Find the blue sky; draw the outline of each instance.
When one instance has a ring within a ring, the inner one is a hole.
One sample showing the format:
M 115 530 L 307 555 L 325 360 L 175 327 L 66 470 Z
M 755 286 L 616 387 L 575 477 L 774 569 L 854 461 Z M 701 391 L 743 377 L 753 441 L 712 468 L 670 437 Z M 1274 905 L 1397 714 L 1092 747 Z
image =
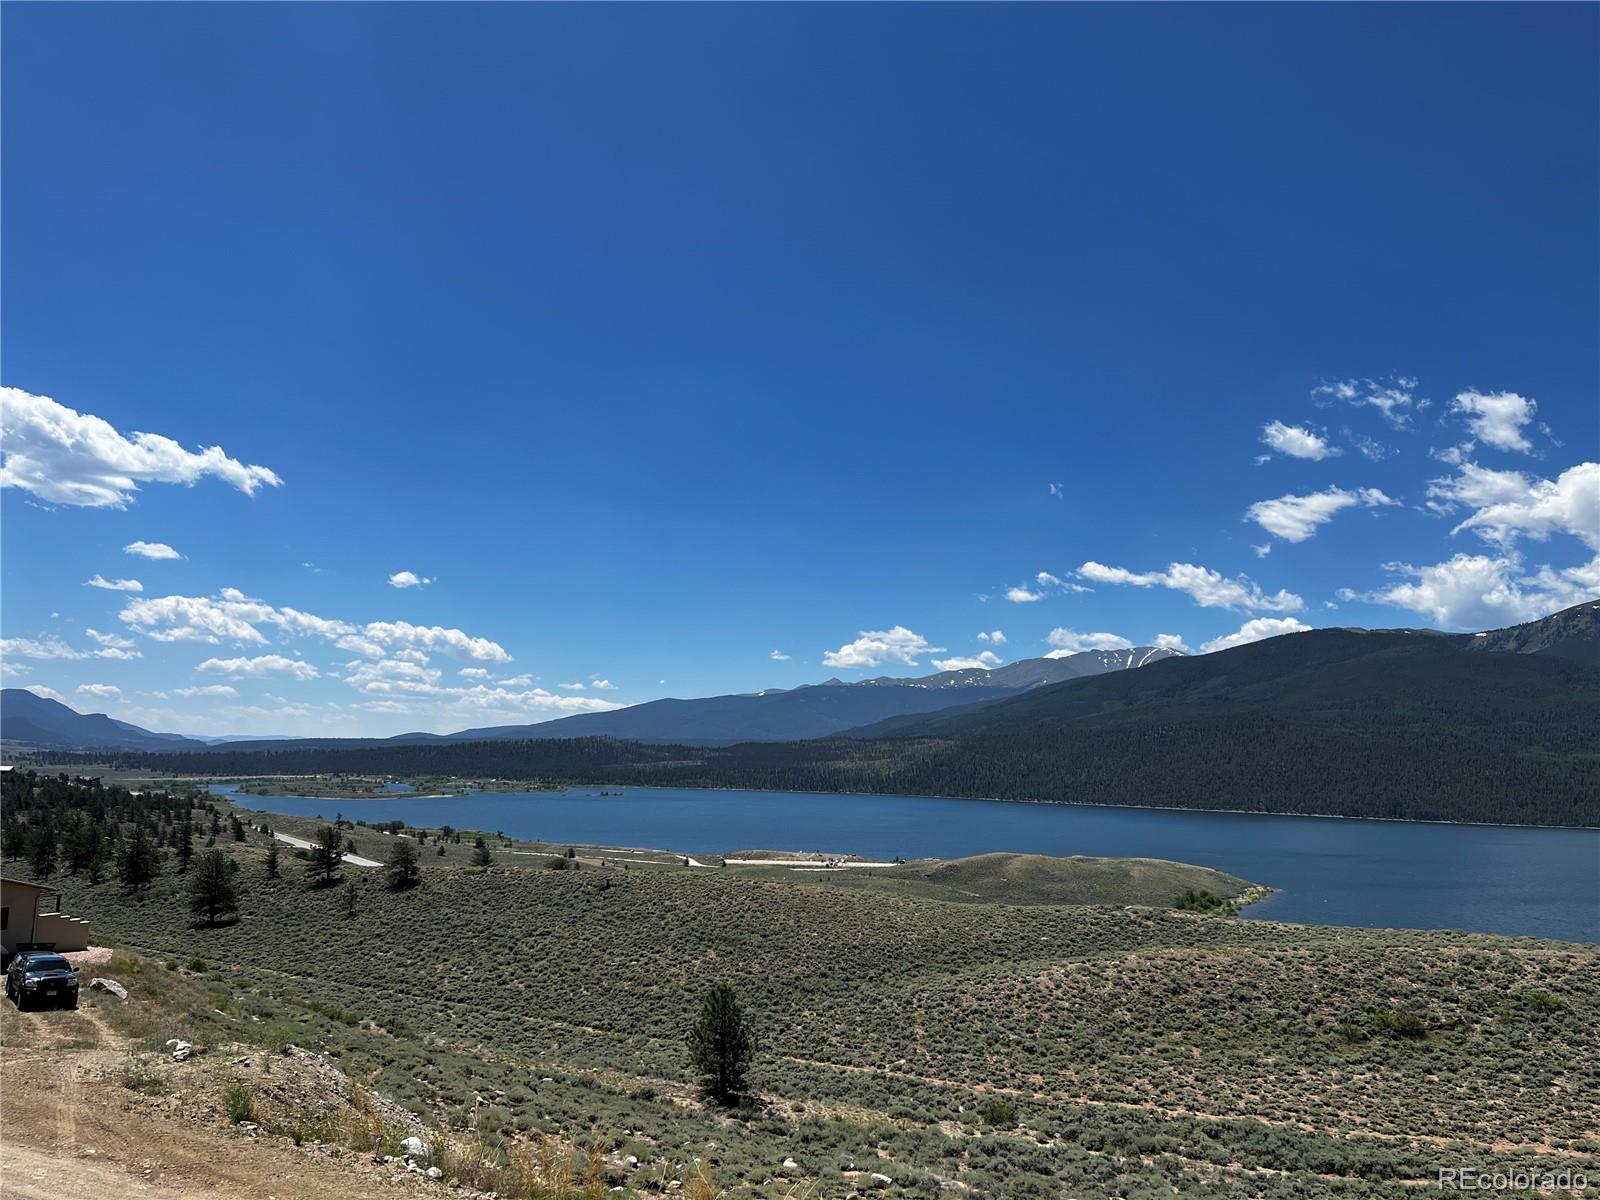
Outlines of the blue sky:
M 532 720 L 665 695 L 698 695 L 1168 638 L 1196 651 L 1309 625 L 1508 625 L 1600 593 L 1599 136 L 1595 6 L 851 6 L 9 5 L 4 21 L 4 610 L 6 681 L 149 726 L 195 732 L 386 733 Z M 123 548 L 142 541 L 182 556 L 151 559 Z

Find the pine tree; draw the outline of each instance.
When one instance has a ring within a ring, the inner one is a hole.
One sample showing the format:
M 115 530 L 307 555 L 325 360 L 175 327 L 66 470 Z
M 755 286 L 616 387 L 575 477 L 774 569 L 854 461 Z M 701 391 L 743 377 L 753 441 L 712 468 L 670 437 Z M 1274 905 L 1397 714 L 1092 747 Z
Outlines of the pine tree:
M 124 839 L 118 858 L 118 876 L 125 890 L 132 892 L 146 887 L 152 882 L 159 870 L 159 861 L 156 850 L 142 821 L 136 821 L 131 834 Z
M 31 840 L 29 853 L 31 869 L 36 878 L 47 881 L 55 869 L 57 861 L 57 835 L 53 827 L 46 824 L 38 827 L 34 832 Z
M 385 870 L 386 880 L 390 889 L 396 891 L 415 886 L 421 880 L 418 862 L 418 851 L 415 845 L 407 839 L 397 837 Z
M 689 1035 L 688 1044 L 692 1066 L 701 1077 L 706 1093 L 720 1104 L 734 1104 L 748 1087 L 748 1069 L 756 1050 L 756 1040 L 752 1027 L 739 1006 L 732 987 L 724 983 L 712 987 L 704 997 L 699 1016 Z
M 492 853 L 480 838 L 471 857 L 471 865 L 480 868 L 486 868 L 492 865 L 494 861 Z
M 176 857 L 179 874 L 187 874 L 193 857 L 192 830 L 191 824 L 186 821 L 176 828 Z
M 215 925 L 220 917 L 237 912 L 238 900 L 229 861 L 221 850 L 208 850 L 199 857 L 189 890 L 191 913 L 203 918 L 206 925 Z
M 337 828 L 323 825 L 318 831 L 312 847 L 308 851 L 308 861 L 306 867 L 306 877 L 319 886 L 327 886 L 333 883 L 342 859 L 343 841 Z
M 269 844 L 266 859 L 266 870 L 268 879 L 277 879 L 279 875 L 279 862 L 280 854 L 278 841 L 274 838 Z

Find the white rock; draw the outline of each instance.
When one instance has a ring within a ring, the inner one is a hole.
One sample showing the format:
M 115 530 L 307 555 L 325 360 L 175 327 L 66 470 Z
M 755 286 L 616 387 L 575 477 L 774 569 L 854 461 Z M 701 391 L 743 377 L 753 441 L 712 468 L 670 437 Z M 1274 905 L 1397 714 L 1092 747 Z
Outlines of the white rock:
M 430 1166 L 426 1172 L 429 1179 L 437 1181 L 443 1177 L 443 1171 L 438 1166 Z
M 401 1143 L 401 1150 L 404 1156 L 411 1159 L 426 1160 L 431 1159 L 431 1153 L 426 1143 L 416 1136 L 411 1136 L 404 1139 Z
M 881 1187 L 887 1186 L 892 1183 L 892 1178 L 882 1173 L 872 1172 L 869 1177 L 874 1186 Z
M 107 978 L 96 977 L 91 979 L 90 990 L 100 990 L 116 996 L 119 1000 L 126 1001 L 128 997 L 127 989 L 119 983 Z
M 791 1157 L 784 1159 L 781 1165 L 785 1171 L 798 1171 L 800 1168 L 798 1163 Z
M 172 1056 L 175 1061 L 185 1061 L 192 1055 L 192 1046 L 184 1040 L 174 1038 L 168 1040 L 165 1044 L 172 1052 Z

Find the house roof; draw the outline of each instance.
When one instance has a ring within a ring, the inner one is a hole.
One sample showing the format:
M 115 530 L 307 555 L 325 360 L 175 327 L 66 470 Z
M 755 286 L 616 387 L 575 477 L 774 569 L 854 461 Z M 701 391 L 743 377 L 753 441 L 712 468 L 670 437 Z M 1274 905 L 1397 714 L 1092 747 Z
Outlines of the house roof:
M 57 890 L 47 885 L 43 885 L 6 877 L 0 876 L 0 884 L 7 888 L 21 888 L 39 892 L 51 892 Z

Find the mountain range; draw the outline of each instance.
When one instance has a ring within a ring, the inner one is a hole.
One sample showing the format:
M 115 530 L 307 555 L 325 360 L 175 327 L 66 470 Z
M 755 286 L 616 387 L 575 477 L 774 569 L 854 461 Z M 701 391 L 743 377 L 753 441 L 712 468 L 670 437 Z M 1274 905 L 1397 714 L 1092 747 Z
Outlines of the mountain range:
M 663 699 L 602 713 L 587 713 L 540 723 L 474 728 L 451 734 L 407 733 L 384 739 L 201 738 L 151 732 L 100 714 L 85 715 L 20 688 L 0 692 L 0 735 L 6 742 L 52 749 L 197 749 L 206 744 L 228 743 L 230 749 L 281 747 L 280 742 L 331 748 L 394 744 L 566 738 L 592 736 L 695 745 L 727 744 L 744 741 L 786 741 L 828 736 L 893 717 L 933 712 L 950 706 L 997 701 L 1037 687 L 1141 666 L 1174 656 L 1176 651 L 1153 647 L 1137 647 L 1023 660 L 991 669 L 969 668 L 915 678 L 877 677 L 856 682 L 832 679 L 816 685 L 696 699 Z

